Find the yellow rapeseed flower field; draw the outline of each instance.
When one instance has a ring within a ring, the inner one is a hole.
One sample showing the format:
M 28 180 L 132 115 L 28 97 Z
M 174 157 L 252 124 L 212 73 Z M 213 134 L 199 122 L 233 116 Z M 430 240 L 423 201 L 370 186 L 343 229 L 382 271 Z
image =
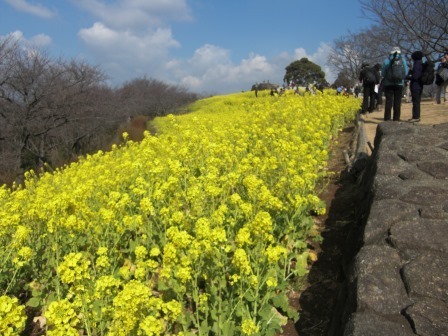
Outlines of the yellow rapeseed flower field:
M 141 143 L 128 141 L 108 152 L 97 152 L 54 172 L 38 176 L 31 171 L 27 173 L 25 186 L 12 189 L 0 186 L 0 241 L 3 247 L 0 253 L 0 330 L 9 335 L 18 335 L 25 325 L 24 305 L 35 307 L 45 319 L 48 335 L 97 335 L 272 335 L 280 329 L 286 317 L 297 319 L 297 313 L 288 307 L 286 292 L 290 278 L 306 275 L 309 258 L 306 241 L 314 235 L 312 213 L 324 213 L 325 207 L 316 191 L 316 186 L 327 174 L 326 166 L 332 141 L 343 126 L 355 116 L 360 101 L 327 92 L 313 96 L 295 96 L 271 97 L 266 93 L 241 93 L 204 99 L 192 104 L 189 115 L 160 117 L 152 122 L 157 134 L 147 134 Z M 29 298 L 20 303 L 19 298 Z

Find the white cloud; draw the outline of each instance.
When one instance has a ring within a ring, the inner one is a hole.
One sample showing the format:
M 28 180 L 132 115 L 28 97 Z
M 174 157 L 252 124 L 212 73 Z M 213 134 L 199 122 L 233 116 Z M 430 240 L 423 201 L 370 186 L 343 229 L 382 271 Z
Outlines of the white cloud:
M 203 91 L 224 93 L 237 92 L 241 90 L 248 91 L 255 82 L 271 81 L 270 82 L 282 85 L 286 66 L 296 60 L 306 57 L 311 61 L 319 65 L 325 73 L 327 81 L 331 83 L 335 80 L 336 76 L 326 64 L 328 55 L 331 48 L 328 44 L 322 42 L 315 53 L 310 54 L 303 48 L 297 48 L 291 54 L 284 52 L 270 59 L 262 55 L 252 53 L 248 57 L 243 59 L 237 63 L 232 62 L 230 58 L 231 51 L 219 47 L 208 44 L 196 50 L 192 57 L 187 60 L 173 60 L 167 63 L 166 69 L 170 71 L 177 82 L 189 88 L 190 90 L 199 92 Z
M 45 47 L 49 46 L 52 42 L 52 38 L 49 36 L 45 34 L 39 34 L 30 38 L 29 43 L 38 47 Z
M 237 62 L 231 61 L 231 51 L 215 45 L 206 44 L 199 48 L 187 59 L 171 59 L 169 53 L 169 48 L 178 46 L 168 30 L 160 34 L 160 39 L 149 35 L 145 40 L 129 33 L 118 33 L 100 24 L 96 24 L 91 29 L 83 31 L 80 35 L 93 48 L 97 48 L 96 53 L 103 59 L 102 63 L 107 73 L 113 75 L 117 82 L 143 76 L 155 78 L 175 84 L 180 84 L 195 92 L 220 93 L 227 93 L 250 90 L 253 84 L 257 82 L 270 81 L 271 83 L 282 84 L 286 66 L 298 59 L 306 57 L 311 61 L 321 66 L 326 75 L 327 82 L 333 82 L 335 77 L 325 65 L 330 46 L 323 43 L 314 54 L 308 54 L 304 48 L 296 48 L 291 54 L 284 52 L 271 59 L 259 54 L 251 53 L 245 58 Z M 160 41 L 159 47 L 155 47 L 157 39 Z
M 331 45 L 322 42 L 316 52 L 312 54 L 308 54 L 304 48 L 298 48 L 294 50 L 292 58 L 288 55 L 290 54 L 284 53 L 280 57 L 285 61 L 289 59 L 290 60 L 286 63 L 285 67 L 295 60 L 299 60 L 304 57 L 309 59 L 312 62 L 320 66 L 324 72 L 326 76 L 326 80 L 330 83 L 334 82 L 337 76 L 327 64 L 327 59 L 329 54 L 331 50 Z
M 188 62 L 189 66 L 202 68 L 210 66 L 213 66 L 217 64 L 230 63 L 229 55 L 229 51 L 225 49 L 213 45 L 207 44 L 196 50 L 192 58 Z
M 83 29 L 79 31 L 78 35 L 96 57 L 95 62 L 101 64 L 104 71 L 114 76 L 116 80 L 126 80 L 148 74 L 151 77 L 156 77 L 163 76 L 162 70 L 164 69 L 170 48 L 176 48 L 180 45 L 172 36 L 171 30 L 167 28 L 158 28 L 142 36 L 135 35 L 132 31 L 126 30 L 114 30 L 106 26 L 102 23 L 95 23 L 91 28 Z
M 178 21 L 187 20 L 191 20 L 190 10 L 185 0 L 121 0 L 111 3 L 98 0 L 80 0 L 75 3 L 96 17 L 110 27 L 116 29 L 132 29 L 136 31 L 146 30 L 147 27 L 163 26 L 167 22 L 174 20 Z
M 5 1 L 17 10 L 20 11 L 33 15 L 44 18 L 51 18 L 55 16 L 56 14 L 55 12 L 47 8 L 40 4 L 31 4 L 29 3 L 25 0 L 5 0 Z
M 98 19 L 92 26 L 79 30 L 78 35 L 95 57 L 92 61 L 101 65 L 105 73 L 110 75 L 112 81 L 116 83 L 145 75 L 162 80 L 169 80 L 169 75 L 165 71 L 170 58 L 169 53 L 170 49 L 180 47 L 180 43 L 173 37 L 169 22 L 191 19 L 190 10 L 185 0 L 115 0 L 111 1 L 99 0 L 80 0 L 75 3 Z
M 174 80 L 193 91 L 199 92 L 203 91 L 224 93 L 235 92 L 242 90 L 249 90 L 254 83 L 268 80 L 274 76 L 276 66 L 269 63 L 265 56 L 254 54 L 250 54 L 247 58 L 243 59 L 237 64 L 233 63 L 230 58 L 230 51 L 214 45 L 206 44 L 196 50 L 191 58 L 186 60 L 173 60 L 167 63 L 166 67 L 172 74 Z
M 171 29 L 167 24 L 175 20 L 191 20 L 190 10 L 185 0 L 115 0 L 111 1 L 101 0 L 80 0 L 76 3 L 95 16 L 98 21 L 89 28 L 80 29 L 78 35 L 95 57 L 94 62 L 100 64 L 105 72 L 115 84 L 138 77 L 146 76 L 185 86 L 193 91 L 226 93 L 250 89 L 255 82 L 269 81 L 281 85 L 286 66 L 295 60 L 305 57 L 320 65 L 327 74 L 327 80 L 332 81 L 325 64 L 329 46 L 322 44 L 314 54 L 310 55 L 302 48 L 295 49 L 291 55 L 285 52 L 271 59 L 253 52 L 243 59 L 235 61 L 231 57 L 231 51 L 216 45 L 206 44 L 196 49 L 189 59 L 174 59 L 170 53 L 173 48 L 180 48 L 180 43 L 173 37 Z
M 43 34 L 39 34 L 32 37 L 28 39 L 24 37 L 23 32 L 19 31 L 15 31 L 10 33 L 6 36 L 0 36 L 0 39 L 12 38 L 15 42 L 16 41 L 26 48 L 39 47 L 37 48 L 45 47 L 49 46 L 52 42 L 52 38 L 47 35 Z
M 113 30 L 101 23 L 95 23 L 91 28 L 79 30 L 78 36 L 85 42 L 87 46 L 97 54 L 101 56 L 103 60 L 113 59 L 140 62 L 149 62 L 159 57 L 166 56 L 169 48 L 175 47 L 179 47 L 179 43 L 173 38 L 170 29 L 163 28 L 159 28 L 142 36 L 137 36 L 128 30 L 120 31 Z
M 294 55 L 293 53 L 294 60 L 300 60 L 300 59 L 305 57 L 309 59 L 310 59 L 311 56 L 307 55 L 307 53 L 305 49 L 303 48 L 298 48 L 294 50 Z

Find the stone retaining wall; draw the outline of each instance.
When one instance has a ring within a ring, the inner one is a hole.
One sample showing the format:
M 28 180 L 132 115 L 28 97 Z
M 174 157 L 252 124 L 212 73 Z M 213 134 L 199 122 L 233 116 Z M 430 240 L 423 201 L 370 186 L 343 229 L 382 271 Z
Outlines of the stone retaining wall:
M 448 335 L 448 123 L 433 126 L 407 123 L 385 122 L 378 126 L 372 156 L 364 163 L 360 179 L 360 193 L 357 220 L 348 238 L 343 268 L 346 281 L 339 297 L 330 335 L 358 336 L 405 335 Z

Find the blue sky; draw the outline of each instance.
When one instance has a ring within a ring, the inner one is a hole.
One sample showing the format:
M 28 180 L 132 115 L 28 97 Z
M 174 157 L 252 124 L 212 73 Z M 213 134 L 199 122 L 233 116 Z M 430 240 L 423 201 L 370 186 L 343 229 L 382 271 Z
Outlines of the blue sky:
M 49 55 L 56 58 L 85 60 L 94 66 L 98 65 L 109 78 L 109 85 L 115 86 L 132 79 L 145 76 L 184 86 L 194 92 L 219 94 L 250 90 L 252 83 L 266 81 L 281 84 L 286 65 L 305 56 L 322 67 L 329 82 L 333 82 L 336 76 L 326 65 L 328 51 L 332 42 L 339 37 L 369 26 L 371 22 L 362 18 L 360 4 L 355 0 L 175 0 L 0 0 L 0 39 L 13 34 L 25 44 L 35 45 L 47 51 Z

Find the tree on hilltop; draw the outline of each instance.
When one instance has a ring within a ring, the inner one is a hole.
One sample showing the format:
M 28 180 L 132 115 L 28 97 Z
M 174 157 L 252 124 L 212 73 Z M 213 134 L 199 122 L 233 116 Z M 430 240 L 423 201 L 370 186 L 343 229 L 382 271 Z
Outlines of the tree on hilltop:
M 344 72 L 340 72 L 338 75 L 338 76 L 332 86 L 335 88 L 339 87 L 340 86 L 348 87 L 352 87 L 356 82 L 353 81 L 351 77 L 351 76 Z
M 300 86 L 304 86 L 308 84 L 319 83 L 325 82 L 325 74 L 322 70 L 320 66 L 310 61 L 306 58 L 302 58 L 302 59 L 295 61 L 290 64 L 285 68 L 286 72 L 284 78 L 284 82 L 288 83 L 292 82 Z

